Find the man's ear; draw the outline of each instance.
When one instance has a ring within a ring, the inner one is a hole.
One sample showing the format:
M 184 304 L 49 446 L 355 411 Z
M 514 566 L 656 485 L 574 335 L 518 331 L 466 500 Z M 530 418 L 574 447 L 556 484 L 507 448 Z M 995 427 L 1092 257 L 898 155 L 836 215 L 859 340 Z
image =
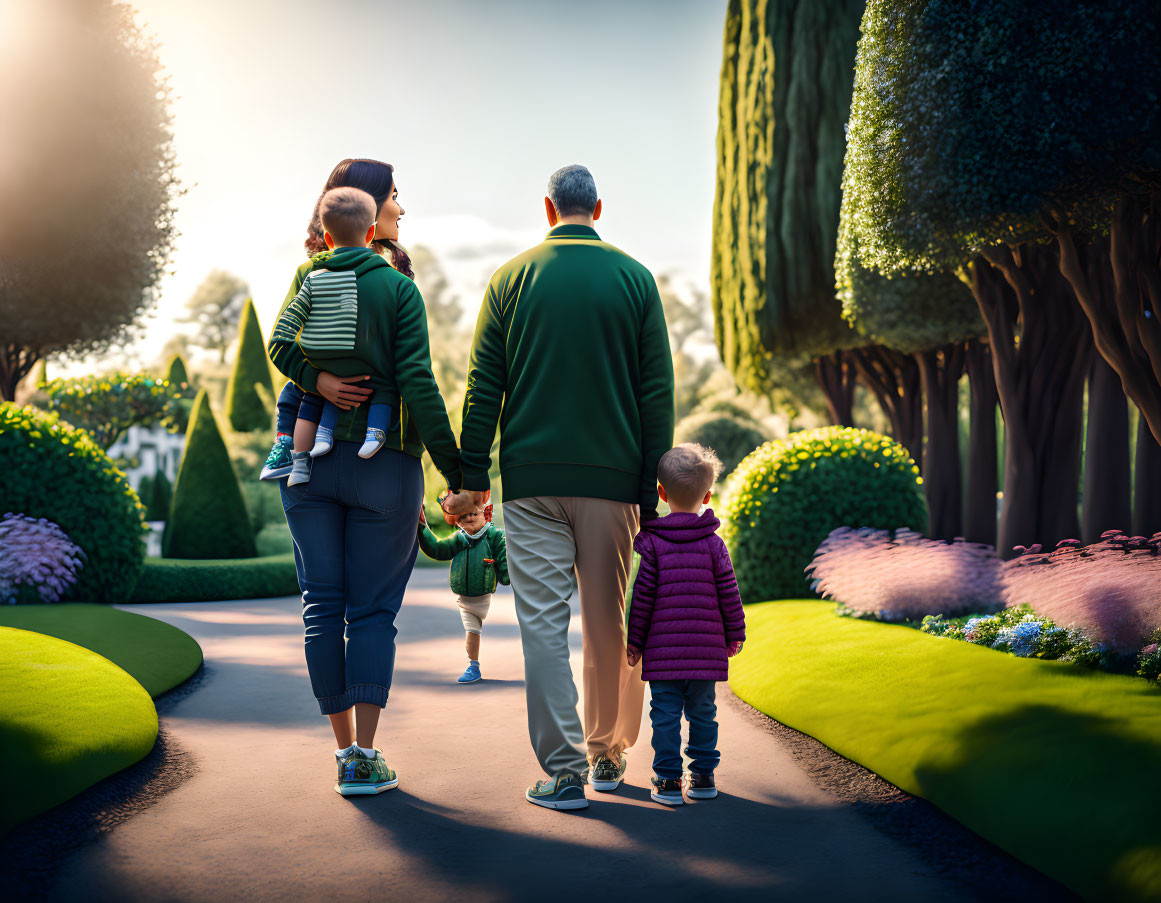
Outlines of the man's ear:
M 593 210 L 593 221 L 599 220 L 602 212 L 602 202 L 599 198 Z
M 556 209 L 551 199 L 546 196 L 544 199 L 547 218 L 550 228 L 555 226 L 558 223 L 559 219 Z
M 328 249 L 334 250 L 335 246 L 335 241 L 332 235 L 328 232 L 324 232 L 324 241 Z
M 373 222 L 367 231 L 365 238 L 364 244 L 369 245 L 374 238 L 376 230 L 376 224 Z
M 668 502 L 665 489 L 660 483 L 657 487 L 659 496 L 661 501 Z

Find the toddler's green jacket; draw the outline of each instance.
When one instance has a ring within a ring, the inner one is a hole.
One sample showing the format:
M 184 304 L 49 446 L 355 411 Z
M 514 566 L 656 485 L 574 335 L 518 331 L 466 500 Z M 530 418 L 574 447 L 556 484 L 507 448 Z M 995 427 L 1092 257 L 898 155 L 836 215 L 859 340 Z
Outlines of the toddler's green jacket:
M 450 573 L 450 588 L 454 594 L 466 596 L 480 596 L 494 593 L 498 582 L 508 586 L 510 582 L 506 559 L 506 549 L 503 531 L 489 523 L 485 532 L 476 538 L 469 537 L 462 529 L 457 529 L 453 535 L 441 541 L 424 525 L 419 525 L 419 544 L 425 555 L 436 560 L 451 560 Z

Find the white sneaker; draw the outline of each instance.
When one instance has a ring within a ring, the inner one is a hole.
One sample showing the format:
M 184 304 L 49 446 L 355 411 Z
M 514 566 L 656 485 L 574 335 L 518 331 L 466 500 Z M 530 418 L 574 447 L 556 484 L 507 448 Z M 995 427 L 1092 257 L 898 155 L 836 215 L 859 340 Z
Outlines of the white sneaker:
M 385 431 L 373 428 L 368 428 L 365 437 L 365 441 L 358 452 L 358 456 L 365 459 L 372 457 L 375 454 L 384 446 L 386 438 Z
M 310 452 L 311 457 L 318 457 L 331 451 L 333 446 L 333 433 L 330 429 L 319 427 L 317 431 L 314 445 Z

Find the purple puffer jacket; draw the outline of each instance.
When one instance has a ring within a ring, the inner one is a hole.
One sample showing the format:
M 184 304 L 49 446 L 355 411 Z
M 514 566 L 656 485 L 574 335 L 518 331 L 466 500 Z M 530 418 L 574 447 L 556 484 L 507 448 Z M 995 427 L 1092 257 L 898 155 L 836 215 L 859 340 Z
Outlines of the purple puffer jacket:
M 715 534 L 720 522 L 709 508 L 703 514 L 677 513 L 643 523 L 633 545 L 641 559 L 634 586 L 628 628 L 628 644 L 642 650 L 642 679 L 649 680 L 694 679 L 720 681 L 728 679 L 727 644 L 745 639 L 744 613 L 726 544 Z

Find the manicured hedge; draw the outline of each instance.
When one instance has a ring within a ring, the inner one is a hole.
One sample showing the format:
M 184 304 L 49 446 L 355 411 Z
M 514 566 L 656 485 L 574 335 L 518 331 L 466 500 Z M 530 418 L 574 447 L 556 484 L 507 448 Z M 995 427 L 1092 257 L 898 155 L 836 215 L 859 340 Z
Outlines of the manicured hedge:
M 86 554 L 86 563 L 68 597 L 104 602 L 124 600 L 136 581 L 145 557 L 144 509 L 124 475 L 88 435 L 61 420 L 57 414 L 5 403 L 0 404 L 0 513 L 23 514 L 31 518 L 44 518 L 58 525 Z
M 299 589 L 293 553 L 258 558 L 213 560 L 165 559 L 147 559 L 144 569 L 129 601 L 137 603 L 210 601 L 299 595 Z
M 243 310 L 240 323 L 237 354 L 227 389 L 226 411 L 228 420 L 236 432 L 248 432 L 258 430 L 270 430 L 271 414 L 255 386 L 260 384 L 270 397 L 274 398 L 269 360 L 253 302 L 248 299 Z
M 1161 821 L 1152 787 L 1161 761 L 1161 690 L 1141 678 L 1106 674 L 1059 662 L 1020 658 L 970 644 L 935 637 L 904 627 L 835 616 L 833 603 L 786 600 L 747 607 L 747 645 L 730 664 L 730 686 L 743 701 L 877 773 L 906 792 L 924 797 L 983 837 L 1091 900 L 1161 900 Z

